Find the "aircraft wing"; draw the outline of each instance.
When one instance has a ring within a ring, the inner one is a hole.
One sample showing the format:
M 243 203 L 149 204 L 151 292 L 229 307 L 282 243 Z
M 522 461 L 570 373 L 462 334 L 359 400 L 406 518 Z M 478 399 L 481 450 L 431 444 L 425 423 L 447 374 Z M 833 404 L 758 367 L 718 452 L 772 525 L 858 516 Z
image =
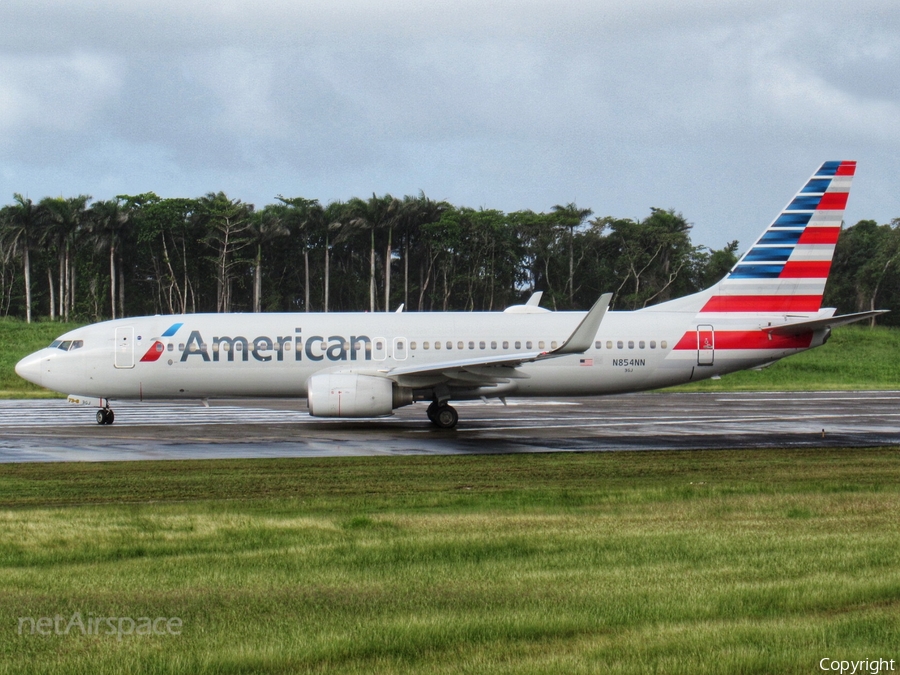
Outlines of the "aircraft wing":
M 602 295 L 563 344 L 551 351 L 484 356 L 417 365 L 396 367 L 380 371 L 390 378 L 398 380 L 412 376 L 430 379 L 457 380 L 472 384 L 484 383 L 489 384 L 510 379 L 520 379 L 528 376 L 515 369 L 525 363 L 583 352 L 591 347 L 603 318 L 609 306 L 612 297 L 612 293 Z
M 816 319 L 765 327 L 761 330 L 768 333 L 778 335 L 794 335 L 812 332 L 813 331 L 849 324 L 868 319 L 885 313 L 890 310 L 875 310 L 869 311 L 820 319 Z

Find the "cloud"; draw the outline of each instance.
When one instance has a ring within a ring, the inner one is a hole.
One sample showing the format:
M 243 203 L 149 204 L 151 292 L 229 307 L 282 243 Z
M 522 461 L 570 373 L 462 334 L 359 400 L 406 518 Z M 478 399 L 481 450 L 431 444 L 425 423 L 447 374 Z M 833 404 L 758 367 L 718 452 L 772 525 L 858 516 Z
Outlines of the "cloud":
M 279 192 L 329 199 L 376 192 L 416 193 L 419 189 L 462 205 L 541 209 L 575 199 L 599 213 L 641 218 L 651 206 L 676 207 L 697 224 L 697 234 L 714 246 L 756 231 L 822 159 L 856 158 L 872 169 L 873 196 L 850 200 L 878 220 L 900 215 L 900 204 L 888 184 L 898 150 L 900 95 L 893 81 L 900 65 L 896 3 L 864 0 L 852 5 L 819 2 L 647 1 L 639 3 L 531 0 L 417 2 L 390 0 L 227 2 L 170 1 L 6 0 L 0 6 L 0 131 L 0 194 L 30 188 L 45 193 L 120 191 L 115 183 L 189 195 L 222 188 L 250 202 L 267 203 Z

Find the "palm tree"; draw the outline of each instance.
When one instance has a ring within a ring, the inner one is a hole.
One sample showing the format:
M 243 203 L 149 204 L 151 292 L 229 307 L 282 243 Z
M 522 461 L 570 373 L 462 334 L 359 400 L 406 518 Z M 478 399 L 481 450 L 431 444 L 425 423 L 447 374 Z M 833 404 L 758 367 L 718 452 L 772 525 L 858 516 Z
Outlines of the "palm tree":
M 67 321 L 74 306 L 75 284 L 75 266 L 72 259 L 72 254 L 76 239 L 81 229 L 86 212 L 87 203 L 92 197 L 85 195 L 72 198 L 44 198 L 39 204 L 45 224 L 42 233 L 42 242 L 49 250 L 56 249 L 58 261 L 58 273 L 60 317 Z M 50 281 L 51 319 L 54 319 L 54 295 L 51 268 L 48 264 L 48 277 Z
M 451 206 L 446 202 L 436 202 L 425 196 L 424 192 L 420 191 L 418 197 L 408 196 L 404 197 L 398 226 L 399 232 L 403 239 L 404 283 L 404 306 L 409 308 L 409 264 L 413 242 L 419 239 L 422 226 L 440 221 L 441 217 Z
M 389 194 L 379 198 L 374 193 L 367 202 L 355 197 L 349 204 L 354 215 L 349 224 L 361 230 L 368 230 L 370 235 L 370 280 L 369 285 L 370 311 L 375 312 L 375 239 L 376 231 L 384 229 L 387 233 L 387 242 L 384 260 L 385 272 L 385 311 L 390 311 L 390 280 L 392 249 L 392 238 L 393 228 L 400 216 L 402 202 Z
M 262 259 L 263 249 L 276 239 L 291 234 L 276 209 L 269 207 L 253 214 L 249 231 L 252 242 L 255 246 L 256 250 L 254 261 L 253 292 L 253 313 L 261 312 Z
M 97 251 L 107 250 L 109 254 L 110 286 L 111 319 L 124 315 L 124 276 L 121 264 L 121 250 L 130 232 L 131 221 L 127 210 L 123 208 L 119 199 L 94 202 L 87 214 L 89 235 Z M 119 311 L 117 315 L 117 299 Z
M 325 249 L 324 312 L 328 313 L 330 302 L 330 262 L 331 246 L 341 243 L 350 233 L 350 229 L 347 225 L 346 215 L 348 211 L 347 205 L 340 201 L 335 201 L 328 204 L 323 213 L 323 219 L 325 239 Z M 332 241 L 332 233 L 336 234 Z
M 561 223 L 568 231 L 568 267 L 569 265 L 567 285 L 569 304 L 572 309 L 574 302 L 574 231 L 583 225 L 589 216 L 593 214 L 592 209 L 580 209 L 574 202 L 564 205 L 555 205 L 551 210 L 560 217 Z
M 310 283 L 310 264 L 309 260 L 310 238 L 316 231 L 322 227 L 323 215 L 323 209 L 317 200 L 300 197 L 288 198 L 278 195 L 277 199 L 283 203 L 288 209 L 284 216 L 288 234 L 296 234 L 303 241 L 304 273 L 304 311 L 311 312 Z M 327 312 L 328 297 L 327 299 L 328 249 L 326 238 L 326 294 L 325 303 Z
M 14 193 L 14 204 L 3 208 L 0 212 L 0 221 L 3 227 L 2 238 L 4 246 L 21 251 L 25 286 L 26 312 L 26 321 L 31 324 L 32 314 L 31 253 L 39 243 L 40 235 L 39 208 L 33 204 L 32 200 L 24 197 L 18 193 Z

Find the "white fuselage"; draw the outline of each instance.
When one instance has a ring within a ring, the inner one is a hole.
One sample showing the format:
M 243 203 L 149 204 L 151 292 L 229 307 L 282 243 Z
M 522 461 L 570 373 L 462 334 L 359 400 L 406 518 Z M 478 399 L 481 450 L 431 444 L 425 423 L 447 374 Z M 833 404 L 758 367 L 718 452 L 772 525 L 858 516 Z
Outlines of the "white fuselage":
M 306 397 L 308 378 L 321 372 L 348 372 L 385 376 L 394 368 L 552 350 L 564 342 L 586 314 L 582 312 L 548 312 L 533 314 L 481 313 L 442 313 L 218 314 L 143 317 L 103 322 L 72 331 L 58 340 L 82 342 L 78 348 L 40 350 L 18 365 L 21 373 L 44 387 L 58 391 L 108 399 L 149 399 L 255 397 Z M 517 368 L 494 369 L 488 385 L 474 367 L 471 388 L 456 376 L 452 399 L 505 396 L 593 396 L 665 387 L 761 365 L 823 343 L 827 330 L 776 341 L 760 332 L 760 321 L 746 317 L 697 320 L 696 311 L 655 311 L 608 312 L 590 349 L 583 353 L 522 364 Z M 443 379 L 437 373 L 392 376 L 398 386 L 425 391 Z

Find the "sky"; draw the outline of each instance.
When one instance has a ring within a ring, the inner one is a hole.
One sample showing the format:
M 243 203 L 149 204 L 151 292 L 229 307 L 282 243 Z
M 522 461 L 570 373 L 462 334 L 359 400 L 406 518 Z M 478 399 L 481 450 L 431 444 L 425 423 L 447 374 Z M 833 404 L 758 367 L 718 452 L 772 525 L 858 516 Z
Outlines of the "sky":
M 736 239 L 747 248 L 820 164 L 828 159 L 860 162 L 844 220 L 874 219 L 883 224 L 900 217 L 900 8 L 896 0 L 813 1 L 653 0 L 347 0 L 0 0 L 0 204 L 11 203 L 14 192 L 30 197 L 90 195 L 95 199 L 152 191 L 164 197 L 197 197 L 212 191 L 263 207 L 280 195 L 332 201 L 379 194 L 418 195 L 475 208 L 546 211 L 571 201 L 599 216 L 644 219 L 652 207 L 673 208 L 693 224 L 692 241 L 717 249 Z

